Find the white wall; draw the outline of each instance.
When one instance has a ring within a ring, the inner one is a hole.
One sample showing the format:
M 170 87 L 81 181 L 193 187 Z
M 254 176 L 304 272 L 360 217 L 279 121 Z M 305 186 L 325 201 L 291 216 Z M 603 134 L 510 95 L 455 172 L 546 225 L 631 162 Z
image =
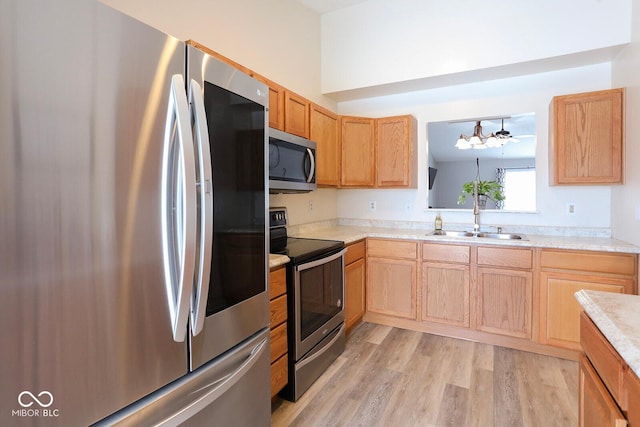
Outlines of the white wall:
M 426 1 L 422 0 L 370 0 L 350 7 L 324 14 L 321 21 L 322 41 L 322 89 L 324 93 L 330 93 L 444 75 L 448 75 L 523 63 L 601 49 L 630 42 L 629 13 L 632 0 L 557 0 L 519 1 L 490 0 L 479 2 L 471 0 Z
M 612 228 L 613 236 L 636 245 L 640 245 L 640 169 L 638 165 L 640 158 L 640 65 L 640 5 L 634 1 L 632 13 L 632 43 L 612 63 L 612 79 L 614 87 L 626 87 L 626 178 L 625 185 L 613 187 L 612 198 Z
M 200 0 L 101 0 L 105 3 L 173 36 L 183 40 L 192 39 L 327 108 L 335 109 L 335 102 L 321 95 L 320 84 L 320 16 L 293 0 L 266 1 L 262 0 L 244 0 L 222 1 Z
M 611 220 L 610 205 L 611 187 L 549 187 L 548 142 L 548 106 L 553 96 L 609 88 L 611 84 L 611 70 L 610 63 L 566 70 L 410 93 L 338 103 L 339 113 L 376 117 L 400 114 L 412 114 L 418 119 L 418 165 L 419 187 L 415 190 L 338 190 L 338 215 L 342 218 L 356 218 L 376 220 L 394 220 L 433 221 L 436 211 L 425 211 L 428 199 L 427 140 L 427 122 L 502 115 L 514 113 L 532 112 L 536 114 L 537 144 L 536 148 L 537 192 L 538 214 L 524 214 L 501 212 L 483 212 L 483 222 L 487 224 L 601 228 L 609 229 Z M 465 223 L 473 221 L 470 211 L 442 211 L 443 223 Z M 567 202 L 575 204 L 575 215 L 565 214 Z M 377 210 L 373 213 L 369 209 L 369 201 L 377 201 Z

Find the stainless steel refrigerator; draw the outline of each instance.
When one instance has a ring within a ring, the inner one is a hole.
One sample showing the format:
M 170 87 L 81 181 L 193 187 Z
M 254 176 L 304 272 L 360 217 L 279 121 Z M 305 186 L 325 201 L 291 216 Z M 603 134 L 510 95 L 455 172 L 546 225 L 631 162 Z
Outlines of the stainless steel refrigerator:
M 0 426 L 77 426 L 98 423 L 106 425 L 270 425 L 268 266 L 266 159 L 268 90 L 263 84 L 165 34 L 92 0 L 0 0 L 0 281 Z

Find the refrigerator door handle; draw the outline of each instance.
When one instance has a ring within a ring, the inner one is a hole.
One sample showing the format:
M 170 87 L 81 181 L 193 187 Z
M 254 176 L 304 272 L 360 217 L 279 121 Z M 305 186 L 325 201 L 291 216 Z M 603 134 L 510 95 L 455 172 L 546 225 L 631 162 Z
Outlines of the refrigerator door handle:
M 191 80 L 189 91 L 189 101 L 191 108 L 192 127 L 194 131 L 195 150 L 197 155 L 197 179 L 199 214 L 198 227 L 198 241 L 196 278 L 191 301 L 191 331 L 195 337 L 203 328 L 207 304 L 210 278 L 213 222 L 213 197 L 212 178 L 211 155 L 208 130 L 201 86 L 195 80 Z
M 195 165 L 192 134 L 190 126 L 190 117 L 183 75 L 172 75 L 163 147 L 161 209 L 163 259 L 164 274 L 174 341 L 182 343 L 185 339 L 189 315 L 190 287 L 193 283 L 196 239 L 196 198 Z
M 192 403 L 170 417 L 157 424 L 159 426 L 174 426 L 183 423 L 208 406 L 219 398 L 232 387 L 249 372 L 259 359 L 263 351 L 268 351 L 267 346 L 268 338 L 263 338 L 252 350 L 247 358 L 234 370 L 210 382 L 199 389 L 200 392 L 209 389 L 204 395 L 198 397 Z

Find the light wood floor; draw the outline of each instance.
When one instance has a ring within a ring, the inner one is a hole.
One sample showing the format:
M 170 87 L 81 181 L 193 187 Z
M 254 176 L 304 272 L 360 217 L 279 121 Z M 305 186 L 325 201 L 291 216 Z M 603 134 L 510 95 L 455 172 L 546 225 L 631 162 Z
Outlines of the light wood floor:
M 347 341 L 346 350 L 295 404 L 278 398 L 272 405 L 272 425 L 277 426 L 533 426 L 577 426 L 578 398 L 578 366 L 576 362 L 509 349 L 367 323 L 363 323 L 352 332 Z

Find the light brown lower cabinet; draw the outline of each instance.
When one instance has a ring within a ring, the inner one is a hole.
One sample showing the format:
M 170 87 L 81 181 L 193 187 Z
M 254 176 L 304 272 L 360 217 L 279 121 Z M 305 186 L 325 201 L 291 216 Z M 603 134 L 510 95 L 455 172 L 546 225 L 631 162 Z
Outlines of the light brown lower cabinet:
M 480 246 L 476 248 L 477 254 L 476 329 L 481 331 L 531 340 L 532 336 L 533 302 L 533 251 L 528 248 L 506 248 Z
M 543 249 L 540 256 L 541 270 L 540 277 L 541 319 L 540 326 L 542 343 L 574 350 L 581 350 L 580 339 L 580 315 L 582 308 L 573 295 L 580 289 L 631 294 L 635 292 L 637 280 L 637 255 L 629 254 L 577 251 L 551 250 Z
M 345 299 L 344 303 L 345 315 L 345 326 L 348 333 L 354 326 L 360 322 L 365 312 L 365 279 L 366 275 L 365 266 L 365 242 L 364 240 L 347 245 L 347 253 L 345 257 Z
M 584 351 L 580 358 L 579 385 L 579 427 L 620 427 L 625 426 L 636 427 L 640 426 L 640 380 L 616 351 L 589 317 L 583 311 L 580 316 L 580 342 Z
M 269 280 L 270 286 L 270 345 L 271 367 L 271 397 L 273 398 L 288 382 L 288 370 L 287 353 L 288 349 L 287 334 L 287 305 L 286 282 L 286 271 L 284 266 L 275 269 L 270 272 Z
M 488 244 L 426 241 L 420 242 L 398 239 L 368 238 L 367 243 L 366 266 L 366 303 L 365 320 L 419 331 L 472 340 L 577 360 L 580 349 L 580 306 L 574 296 L 574 292 L 585 289 L 634 294 L 637 288 L 637 254 L 626 253 L 552 249 Z
M 465 245 L 430 243 L 422 243 L 421 291 L 421 320 L 469 328 L 470 324 L 470 246 Z
M 481 331 L 527 339 L 531 339 L 532 323 L 532 273 L 528 271 L 511 270 L 486 267 L 478 267 L 477 274 L 477 311 L 476 328 Z
M 594 368 L 586 357 L 580 356 L 579 387 L 579 403 L 580 407 L 579 418 L 579 427 L 618 427 L 627 426 L 627 422 L 620 410 L 602 382 Z
M 367 239 L 367 285 L 366 289 L 367 305 L 367 311 L 382 314 L 408 319 L 417 320 L 417 243 L 409 241 L 376 239 Z

